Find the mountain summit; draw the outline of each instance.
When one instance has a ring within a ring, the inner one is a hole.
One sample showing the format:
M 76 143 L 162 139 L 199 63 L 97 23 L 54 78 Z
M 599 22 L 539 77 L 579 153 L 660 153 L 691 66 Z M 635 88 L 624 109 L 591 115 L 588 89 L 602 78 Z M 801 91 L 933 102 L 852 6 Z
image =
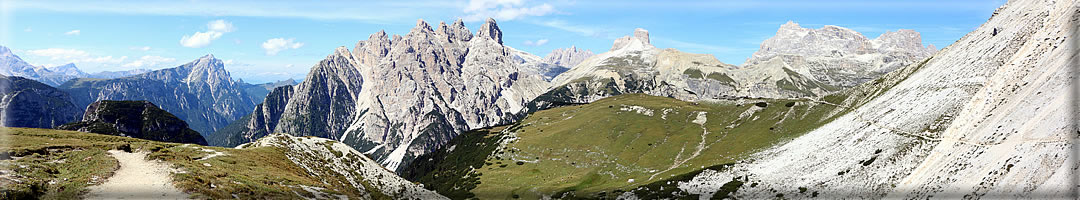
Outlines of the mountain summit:
M 543 92 L 547 85 L 542 76 L 530 70 L 525 70 L 513 57 L 515 50 L 502 44 L 502 33 L 494 19 L 487 19 L 474 36 L 460 20 L 448 25 L 443 22 L 434 30 L 422 19 L 404 36 L 388 36 L 383 30 L 372 34 L 365 40 L 357 42 L 352 52 L 341 46 L 313 67 L 306 78 L 290 92 L 272 93 L 268 100 L 288 99 L 276 123 L 271 118 L 262 118 L 263 122 L 235 122 L 263 126 L 276 124 L 271 131 L 296 135 L 323 137 L 341 141 L 370 155 L 390 169 L 395 169 L 419 155 L 441 146 L 463 131 L 506 123 L 522 117 L 525 103 Z M 214 133 L 229 135 L 265 135 L 267 128 L 249 127 L 231 132 Z M 264 109 L 263 116 L 278 116 L 273 109 Z
M 870 39 L 853 30 L 843 27 L 828 25 L 818 29 L 805 28 L 794 22 L 790 21 L 778 28 L 776 35 L 762 42 L 761 48 L 750 57 L 742 66 L 749 67 L 756 65 L 770 65 L 787 66 L 793 71 L 831 86 L 842 87 L 850 87 L 875 78 L 896 69 L 925 59 L 937 51 L 933 45 L 923 47 L 920 33 L 913 30 L 901 29 L 897 31 L 888 31 L 874 39 Z
M 207 55 L 188 63 L 172 68 L 162 69 L 126 77 L 111 79 L 99 79 L 85 78 L 75 79 L 58 87 L 73 96 L 75 104 L 80 107 L 85 107 L 93 102 L 101 100 L 145 100 L 150 102 L 186 121 L 191 128 L 206 136 L 247 114 L 253 109 L 255 102 L 245 92 L 243 88 L 246 84 L 232 79 L 224 67 L 224 62 L 211 55 Z

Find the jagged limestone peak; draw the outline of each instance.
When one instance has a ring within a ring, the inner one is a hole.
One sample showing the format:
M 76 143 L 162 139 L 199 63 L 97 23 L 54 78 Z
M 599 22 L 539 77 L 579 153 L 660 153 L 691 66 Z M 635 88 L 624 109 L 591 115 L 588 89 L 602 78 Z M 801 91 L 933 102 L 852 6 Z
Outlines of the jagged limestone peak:
M 496 23 L 495 19 L 489 17 L 485 22 L 480 28 L 477 34 L 478 37 L 484 38 L 488 38 L 492 39 L 496 41 L 500 44 L 503 44 L 502 36 L 502 32 Z

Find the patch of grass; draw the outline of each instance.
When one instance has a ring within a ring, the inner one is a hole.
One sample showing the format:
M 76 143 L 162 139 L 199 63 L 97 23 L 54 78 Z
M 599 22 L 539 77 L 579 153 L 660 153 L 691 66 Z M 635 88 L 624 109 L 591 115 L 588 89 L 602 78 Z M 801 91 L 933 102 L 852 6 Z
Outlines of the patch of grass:
M 1 169 L 14 169 L 10 178 L 0 178 L 0 199 L 21 199 L 27 197 L 47 199 L 78 199 L 87 192 L 86 187 L 102 183 L 118 168 L 118 162 L 105 152 L 114 149 L 149 152 L 148 159 L 164 160 L 184 173 L 173 173 L 173 182 L 177 188 L 191 194 L 195 198 L 224 199 L 238 197 L 242 199 L 293 199 L 309 193 L 302 189 L 300 185 L 324 188 L 325 193 L 346 195 L 352 198 L 360 198 L 364 194 L 349 185 L 339 183 L 341 178 L 312 176 L 289 160 L 284 148 L 268 147 L 237 149 L 178 144 L 99 134 L 47 129 L 15 128 L 0 128 L 0 138 L 10 141 L 9 146 L 0 147 L 0 151 L 13 157 L 9 160 L 0 160 Z M 223 152 L 227 155 L 200 160 L 210 154 L 202 149 Z
M 689 68 L 691 69 L 686 69 L 683 73 L 684 75 L 688 75 L 689 78 L 694 78 L 699 79 L 704 78 L 703 72 L 697 69 Z
M 729 76 L 725 74 L 716 72 L 711 72 L 713 73 L 709 73 L 706 77 L 707 78 L 719 81 L 722 83 L 729 85 L 733 85 L 737 82 L 734 79 Z
M 477 130 L 465 132 L 451 140 L 446 148 L 442 148 L 432 152 L 418 157 L 407 167 L 403 169 L 401 175 L 408 180 L 422 183 L 426 188 L 453 199 L 464 199 L 476 197 L 469 191 L 481 183 L 479 178 L 482 174 L 472 169 L 482 168 L 486 165 L 493 165 L 507 166 L 501 162 L 487 161 L 488 155 L 494 153 L 501 135 L 498 133 L 505 128 L 516 129 L 521 128 L 516 126 Z M 453 150 L 449 150 L 449 145 L 454 145 Z
M 545 196 L 595 198 L 600 194 L 617 195 L 614 190 L 629 191 L 645 184 L 692 172 L 717 163 L 732 163 L 752 153 L 798 136 L 829 121 L 832 116 L 827 115 L 840 107 L 800 100 L 779 100 L 761 99 L 759 103 L 784 105 L 796 102 L 804 102 L 790 106 L 768 106 L 756 105 L 759 110 L 749 116 L 739 116 L 751 107 L 738 107 L 735 102 L 705 103 L 684 102 L 671 98 L 634 94 L 627 94 L 602 99 L 590 104 L 559 107 L 534 113 L 514 126 L 517 140 L 504 146 L 504 151 L 491 153 L 492 163 L 529 162 L 524 165 L 510 165 L 491 168 L 478 168 L 480 183 L 471 191 L 481 198 L 509 198 L 507 191 L 517 191 L 522 198 L 533 199 Z M 636 106 L 651 110 L 651 116 L 621 109 L 630 106 Z M 699 112 L 705 112 L 707 118 L 704 126 L 693 123 Z M 696 156 L 691 156 L 700 143 L 704 146 Z M 683 163 L 675 166 L 677 156 Z

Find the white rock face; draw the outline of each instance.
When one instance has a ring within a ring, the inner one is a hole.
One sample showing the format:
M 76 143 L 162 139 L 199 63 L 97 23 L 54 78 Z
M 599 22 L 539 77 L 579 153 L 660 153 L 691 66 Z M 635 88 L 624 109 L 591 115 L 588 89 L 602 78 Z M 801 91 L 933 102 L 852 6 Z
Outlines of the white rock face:
M 587 103 L 609 96 L 628 93 L 644 93 L 657 96 L 667 96 L 686 101 L 721 99 L 737 97 L 772 97 L 776 98 L 810 96 L 822 94 L 835 90 L 828 86 L 794 71 L 796 67 L 777 61 L 770 61 L 768 65 L 757 65 L 746 67 L 739 67 L 721 62 L 711 55 L 686 53 L 673 49 L 659 49 L 650 44 L 648 31 L 640 28 L 635 30 L 633 36 L 627 36 L 617 39 L 613 44 L 612 51 L 599 54 L 586 59 L 571 69 L 552 80 L 554 87 L 529 105 L 529 109 L 534 110 L 567 103 Z
M 1077 23 L 1080 19 L 1080 4 L 1076 1 L 1027 0 L 1010 2 L 998 9 L 986 23 L 935 55 L 923 66 L 905 79 L 879 96 L 834 121 L 792 141 L 757 154 L 749 161 L 724 172 L 699 174 L 694 180 L 720 180 L 725 177 L 747 176 L 757 187 L 742 187 L 735 196 L 741 198 L 767 198 L 781 192 L 787 198 L 807 198 L 811 192 L 801 193 L 795 188 L 802 187 L 828 198 L 982 198 L 995 199 L 1027 198 L 1042 199 L 1075 198 L 1078 187 L 1073 181 L 1077 175 L 1076 147 L 1070 141 L 1078 140 L 1075 88 L 1077 73 Z M 683 188 L 687 192 L 714 191 L 694 187 Z
M 289 160 L 303 168 L 309 173 L 317 176 L 336 177 L 343 177 L 358 191 L 363 192 L 376 191 L 396 199 L 449 199 L 421 186 L 399 177 L 392 172 L 384 168 L 378 163 L 345 144 L 335 141 L 322 138 L 308 137 L 297 137 L 285 134 L 271 134 L 254 142 L 241 145 L 236 148 L 277 147 L 286 149 L 285 153 Z M 365 193 L 365 199 L 375 199 L 370 193 Z
M 38 81 L 54 87 L 60 85 L 69 80 L 76 78 L 86 77 L 90 75 L 77 69 L 74 64 L 69 64 L 52 67 L 34 66 L 26 62 L 6 47 L 0 45 L 0 75 L 11 76 L 17 76 Z
M 550 53 L 544 57 L 544 62 L 554 64 L 560 66 L 573 67 L 585 60 L 585 59 L 594 55 L 594 53 L 588 50 L 575 48 L 577 46 L 572 46 L 569 48 L 563 48 L 555 49 Z
M 936 47 L 931 46 L 923 47 L 920 33 L 913 30 L 901 29 L 895 32 L 889 31 L 872 40 L 853 30 L 842 27 L 828 25 L 818 29 L 803 28 L 796 23 L 790 21 L 780 27 L 775 36 L 762 42 L 761 47 L 742 66 L 765 65 L 787 65 L 794 71 L 833 86 L 850 87 L 875 78 L 897 68 L 921 61 L 936 52 Z
M 818 30 L 803 28 L 792 22 L 781 26 L 776 36 L 762 43 L 762 48 L 741 67 L 720 62 L 710 55 L 686 53 L 673 49 L 659 49 L 650 44 L 648 31 L 640 28 L 635 30 L 632 36 L 625 36 L 615 40 L 610 51 L 587 58 L 573 68 L 553 79 L 553 88 L 528 106 L 532 111 L 556 105 L 578 103 L 588 103 L 605 97 L 626 93 L 644 93 L 657 96 L 667 96 L 686 101 L 725 99 L 740 97 L 789 98 L 820 96 L 876 78 L 899 67 L 923 60 L 935 51 L 932 47 L 922 47 L 920 33 L 910 30 L 888 32 L 873 40 L 868 39 L 857 32 L 843 27 L 827 26 Z
M 296 87 L 294 94 L 289 100 L 274 132 L 323 137 L 341 141 L 371 155 L 389 169 L 396 169 L 416 156 L 441 146 L 463 131 L 506 123 L 520 118 L 525 104 L 548 88 L 548 84 L 541 75 L 533 71 L 523 69 L 522 62 L 515 60 L 515 50 L 501 44 L 501 32 L 494 20 L 489 19 L 474 37 L 460 19 L 451 25 L 441 24 L 434 30 L 422 20 L 405 36 L 393 36 L 392 40 L 383 32 L 372 34 L 368 40 L 358 42 L 352 53 L 342 47 L 315 66 L 304 81 Z
M 542 75 L 546 81 L 549 81 L 558 75 L 565 72 L 585 59 L 594 55 L 591 51 L 579 49 L 573 46 L 565 49 L 556 49 L 543 58 L 530 53 L 514 49 L 511 49 L 514 60 L 520 65 L 522 70 Z

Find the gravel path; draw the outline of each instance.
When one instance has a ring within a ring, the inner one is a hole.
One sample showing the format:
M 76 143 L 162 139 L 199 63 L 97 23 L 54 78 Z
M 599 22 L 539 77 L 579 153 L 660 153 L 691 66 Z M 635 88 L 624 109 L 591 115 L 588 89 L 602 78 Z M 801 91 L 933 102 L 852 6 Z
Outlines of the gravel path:
M 179 190 L 172 185 L 170 173 L 172 171 L 167 164 L 157 161 L 149 161 L 145 159 L 147 153 L 143 152 L 136 153 L 132 153 L 116 150 L 111 150 L 107 152 L 119 161 L 120 168 L 116 171 L 114 175 L 106 180 L 103 184 L 89 187 L 90 192 L 86 197 L 89 199 L 187 199 L 188 195 Z

